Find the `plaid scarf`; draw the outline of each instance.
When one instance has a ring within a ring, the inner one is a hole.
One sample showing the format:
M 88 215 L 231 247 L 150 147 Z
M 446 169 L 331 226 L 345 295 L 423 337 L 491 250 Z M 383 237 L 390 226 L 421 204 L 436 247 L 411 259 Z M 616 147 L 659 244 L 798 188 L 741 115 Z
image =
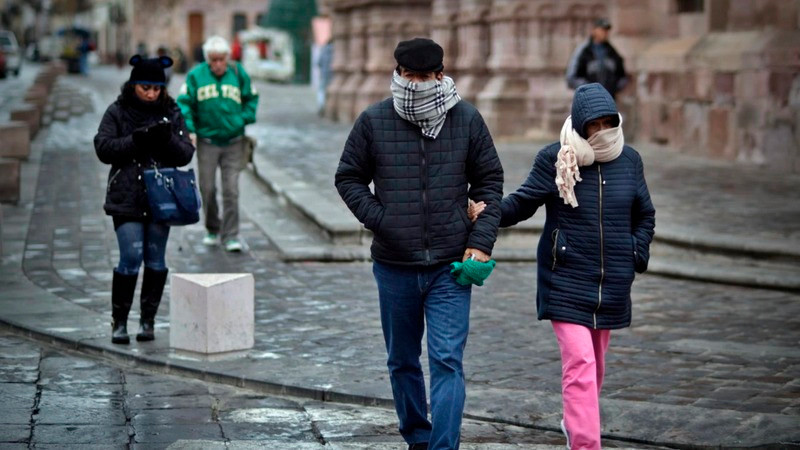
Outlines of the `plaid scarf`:
M 437 80 L 418 83 L 412 82 L 402 77 L 395 71 L 392 78 L 391 89 L 395 111 L 404 119 L 420 127 L 424 136 L 435 140 L 442 127 L 446 117 L 447 111 L 457 104 L 461 99 L 456 91 L 455 84 L 452 78 L 445 76 L 441 82 Z

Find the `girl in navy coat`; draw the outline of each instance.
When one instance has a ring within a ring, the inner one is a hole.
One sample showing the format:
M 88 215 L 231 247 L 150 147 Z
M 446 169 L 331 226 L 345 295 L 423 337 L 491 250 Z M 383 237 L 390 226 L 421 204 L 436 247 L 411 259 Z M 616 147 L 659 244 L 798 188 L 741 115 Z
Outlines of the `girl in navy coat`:
M 562 392 L 564 415 L 561 425 L 571 449 L 600 449 L 600 430 L 599 397 L 605 369 L 605 353 L 608 347 L 611 330 L 629 326 L 631 318 L 631 286 L 636 272 L 643 273 L 647 268 L 650 244 L 654 235 L 655 213 L 644 177 L 641 157 L 634 149 L 624 144 L 622 121 L 612 97 L 600 84 L 593 83 L 578 87 L 573 100 L 572 112 L 562 128 L 560 141 L 547 146 L 539 152 L 527 180 L 519 189 L 502 200 L 501 227 L 507 227 L 529 218 L 544 204 L 546 211 L 546 222 L 537 250 L 538 272 L 537 305 L 538 319 L 550 319 L 559 344 L 562 360 Z M 481 202 L 470 206 L 470 218 L 475 218 L 486 206 Z

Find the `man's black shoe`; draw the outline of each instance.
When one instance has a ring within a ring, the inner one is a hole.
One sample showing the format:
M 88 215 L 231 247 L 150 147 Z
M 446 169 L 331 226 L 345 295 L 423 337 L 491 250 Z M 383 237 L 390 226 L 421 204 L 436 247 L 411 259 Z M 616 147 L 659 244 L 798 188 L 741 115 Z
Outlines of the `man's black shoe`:
M 428 448 L 428 444 L 427 442 L 424 442 L 420 443 L 414 443 L 409 445 L 409 450 L 427 450 Z

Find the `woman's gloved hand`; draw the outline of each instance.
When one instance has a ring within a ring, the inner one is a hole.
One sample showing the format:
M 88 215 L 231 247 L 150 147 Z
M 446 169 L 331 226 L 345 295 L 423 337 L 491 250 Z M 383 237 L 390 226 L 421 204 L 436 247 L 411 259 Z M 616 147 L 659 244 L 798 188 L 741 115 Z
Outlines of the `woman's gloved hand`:
M 134 130 L 132 137 L 135 144 L 140 150 L 148 150 L 152 147 L 164 144 L 170 141 L 172 130 L 171 123 L 168 121 L 161 121 L 156 124 Z

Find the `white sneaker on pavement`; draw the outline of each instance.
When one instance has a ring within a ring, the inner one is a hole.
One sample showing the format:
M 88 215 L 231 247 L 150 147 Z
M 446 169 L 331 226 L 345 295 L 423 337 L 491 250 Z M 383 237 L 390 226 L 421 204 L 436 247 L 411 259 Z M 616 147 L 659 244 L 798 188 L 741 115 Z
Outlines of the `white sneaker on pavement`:
M 213 246 L 218 244 L 219 242 L 219 238 L 217 234 L 213 233 L 207 233 L 205 237 L 203 238 L 202 243 L 204 245 L 209 246 Z
M 229 252 L 240 252 L 244 249 L 241 243 L 238 239 L 229 239 L 229 240 L 225 242 L 225 250 Z

